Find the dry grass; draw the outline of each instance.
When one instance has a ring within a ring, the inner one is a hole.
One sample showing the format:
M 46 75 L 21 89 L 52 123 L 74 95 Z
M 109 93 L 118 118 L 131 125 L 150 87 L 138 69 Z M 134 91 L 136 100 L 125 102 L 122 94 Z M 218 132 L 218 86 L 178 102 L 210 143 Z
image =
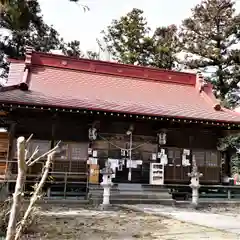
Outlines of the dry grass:
M 81 208 L 64 206 L 47 206 L 45 205 L 39 210 L 38 215 L 37 222 L 35 226 L 35 232 L 26 234 L 22 239 L 43 240 L 57 240 L 61 239 L 78 240 L 130 240 L 138 239 L 145 240 L 182 240 L 215 239 L 217 240 L 222 239 L 235 240 L 239 238 L 234 234 L 230 234 L 219 231 L 185 223 L 175 220 L 129 211 L 121 210 L 116 208 L 110 211 L 102 211 L 85 206 Z
M 9 217 L 9 215 L 12 203 L 12 199 L 9 199 L 4 202 L 1 202 L 0 205 L 0 210 L 1 208 L 0 215 L 0 235 L 5 235 L 7 229 Z M 24 227 L 23 232 L 25 234 L 32 232 L 36 225 L 38 221 L 39 213 L 39 208 L 37 207 L 35 207 L 30 217 L 28 218 L 27 223 Z M 22 204 L 20 210 L 18 217 L 17 216 L 18 222 L 22 219 L 22 218 L 25 212 L 27 206 L 25 205 L 27 204 Z

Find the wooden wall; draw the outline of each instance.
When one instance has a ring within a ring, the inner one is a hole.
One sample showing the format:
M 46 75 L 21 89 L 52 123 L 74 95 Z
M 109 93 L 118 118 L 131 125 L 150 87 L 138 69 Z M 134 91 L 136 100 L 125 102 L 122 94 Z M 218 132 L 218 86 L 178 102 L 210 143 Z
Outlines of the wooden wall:
M 0 181 L 4 179 L 6 173 L 7 163 L 6 161 L 8 152 L 9 141 L 8 137 L 8 133 L 6 132 L 0 132 Z
M 61 140 L 66 143 L 70 142 L 81 143 L 88 143 L 88 130 L 92 123 L 96 121 L 96 126 L 99 132 L 98 140 L 94 143 L 93 148 L 98 150 L 100 168 L 104 166 L 104 161 L 108 158 L 118 158 L 120 154 L 120 150 L 115 146 L 126 148 L 130 138 L 126 134 L 130 124 L 134 124 L 133 139 L 133 147 L 142 146 L 133 151 L 133 159 L 139 160 L 143 160 L 142 168 L 136 171 L 136 178 L 144 181 L 148 181 L 149 165 L 151 161 L 151 156 L 153 152 L 157 152 L 158 147 L 157 138 L 157 134 L 162 129 L 166 129 L 167 141 L 166 145 L 159 147 L 164 147 L 168 153 L 169 162 L 175 162 L 170 166 L 166 166 L 166 178 L 168 182 L 189 182 L 187 175 L 191 168 L 181 167 L 181 157 L 183 149 L 191 149 L 196 156 L 196 159 L 200 166 L 200 168 L 204 175 L 201 181 L 216 183 L 220 181 L 220 156 L 216 149 L 218 139 L 220 135 L 220 131 L 210 128 L 206 128 L 202 126 L 196 126 L 180 124 L 172 124 L 168 122 L 154 121 L 134 121 L 127 119 L 70 114 L 53 115 L 49 114 L 44 115 L 41 113 L 29 114 L 22 112 L 17 115 L 18 123 L 16 129 L 16 137 L 21 135 L 28 136 L 32 133 L 34 134 L 34 139 L 43 140 L 47 140 L 53 143 L 54 141 Z M 69 156 L 66 160 L 68 162 Z

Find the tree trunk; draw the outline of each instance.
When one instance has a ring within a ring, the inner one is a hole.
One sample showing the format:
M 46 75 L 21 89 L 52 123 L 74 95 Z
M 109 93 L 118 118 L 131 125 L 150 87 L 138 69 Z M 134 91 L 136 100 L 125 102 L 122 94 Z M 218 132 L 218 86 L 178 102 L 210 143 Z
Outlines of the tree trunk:
M 15 236 L 14 240 L 19 240 L 25 225 L 26 225 L 27 220 L 31 213 L 33 209 L 33 207 L 36 202 L 37 201 L 40 194 L 43 186 L 48 176 L 49 171 L 53 158 L 53 156 L 55 152 L 52 152 L 52 153 L 48 155 L 48 158 L 44 168 L 45 168 L 44 172 L 40 181 L 38 185 L 31 198 L 30 203 L 25 213 L 23 218 L 20 223 Z
M 26 176 L 26 171 L 25 152 L 25 138 L 23 137 L 19 137 L 17 141 L 17 145 L 18 163 L 18 174 L 16 183 L 15 190 L 13 197 L 13 203 L 11 208 L 9 220 L 6 237 L 6 240 L 13 240 L 15 236 L 16 230 L 17 220 L 21 203 L 22 194 Z

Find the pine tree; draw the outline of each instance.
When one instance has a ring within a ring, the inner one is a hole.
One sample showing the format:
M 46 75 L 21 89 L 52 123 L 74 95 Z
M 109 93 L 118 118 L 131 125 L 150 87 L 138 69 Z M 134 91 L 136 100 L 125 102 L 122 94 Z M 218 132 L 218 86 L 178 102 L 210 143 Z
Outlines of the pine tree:
M 26 46 L 31 46 L 37 51 L 45 52 L 49 52 L 52 50 L 62 50 L 63 54 L 70 56 L 79 57 L 83 57 L 83 54 L 80 48 L 80 41 L 74 41 L 67 43 L 60 37 L 58 32 L 51 26 L 47 25 L 43 20 L 41 13 L 41 9 L 37 0 L 0 0 L 0 28 L 4 30 L 6 34 L 0 36 L 0 75 L 6 77 L 8 69 L 7 57 L 15 59 L 24 59 L 25 50 Z
M 0 23 L 0 28 L 5 31 L 4 35 L 0 36 L 1 55 L 2 57 L 0 65 L 7 70 L 8 65 L 6 61 L 6 57 L 8 57 L 16 59 L 20 59 L 24 58 L 25 48 L 27 46 L 32 46 L 35 50 L 40 51 L 47 52 L 58 48 L 60 43 L 59 35 L 56 30 L 44 23 L 41 14 L 41 10 L 39 4 L 37 0 L 27 0 L 29 1 L 21 0 L 1 0 Z
M 133 9 L 133 10 L 120 18 L 120 20 L 113 20 L 112 24 L 107 27 L 107 31 L 101 31 L 104 35 L 104 41 L 106 42 L 108 50 L 112 55 L 113 59 L 123 63 L 129 64 L 146 65 L 148 60 L 145 57 L 144 46 L 149 30 L 146 20 L 143 15 L 143 11 L 139 9 Z
M 187 67 L 211 71 L 214 71 L 209 80 L 213 83 L 216 95 L 222 100 L 227 101 L 228 106 L 233 106 L 240 100 L 236 93 L 239 89 L 240 74 L 239 55 L 239 50 L 237 50 L 237 45 L 240 41 L 240 15 L 235 13 L 234 2 L 230 0 L 204 0 L 192 10 L 192 16 L 183 21 L 180 35 L 182 39 L 183 49 L 187 54 L 190 54 L 185 63 Z
M 132 11 L 123 16 L 118 20 L 113 20 L 112 24 L 108 26 L 107 30 L 102 32 L 104 35 L 104 40 L 107 46 L 107 50 L 112 54 L 113 59 L 122 63 L 157 67 L 171 69 L 176 67 L 176 62 L 177 58 L 176 55 L 179 50 L 179 44 L 176 26 L 172 25 L 168 27 L 160 27 L 155 30 L 153 34 L 150 34 L 151 30 L 148 25 L 142 10 L 134 8 Z
M 151 54 L 151 56 L 150 65 L 155 67 L 167 69 L 176 69 L 178 66 L 178 61 L 177 54 L 181 51 L 180 44 L 178 36 L 178 30 L 176 26 L 174 25 L 170 25 L 172 26 L 164 27 L 159 27 L 156 29 L 154 34 L 152 38 L 153 48 Z
M 72 41 L 68 43 L 65 43 L 61 44 L 60 49 L 62 50 L 63 54 L 68 56 L 80 58 L 78 57 L 84 57 L 84 55 L 81 50 L 80 45 L 80 41 L 74 40 L 76 41 Z

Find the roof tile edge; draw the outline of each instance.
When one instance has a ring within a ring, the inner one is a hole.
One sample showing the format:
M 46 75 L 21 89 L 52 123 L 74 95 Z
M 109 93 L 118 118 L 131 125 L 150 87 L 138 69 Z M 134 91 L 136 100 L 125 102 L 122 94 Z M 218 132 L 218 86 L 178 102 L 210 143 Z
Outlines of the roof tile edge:
M 151 80 L 164 82 L 175 83 L 194 86 L 196 83 L 196 74 L 180 72 L 169 70 L 160 69 L 141 66 L 130 65 L 112 62 L 96 60 L 92 60 L 79 58 L 75 58 L 62 55 L 46 53 L 38 52 L 32 52 L 32 65 L 36 65 L 52 67 L 64 69 L 84 71 L 89 72 L 96 73 L 113 75 L 123 77 L 129 77 L 142 79 L 147 80 Z

